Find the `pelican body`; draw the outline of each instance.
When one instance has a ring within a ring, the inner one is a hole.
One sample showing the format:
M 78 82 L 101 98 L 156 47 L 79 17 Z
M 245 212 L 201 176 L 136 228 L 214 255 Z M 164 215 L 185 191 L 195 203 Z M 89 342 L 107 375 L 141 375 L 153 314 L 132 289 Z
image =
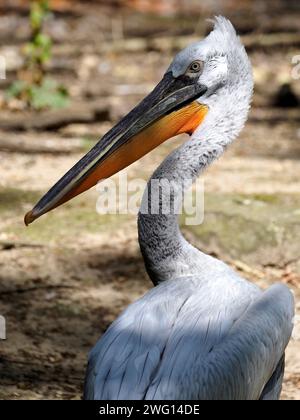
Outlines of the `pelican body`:
M 138 217 L 139 242 L 147 271 L 155 286 L 137 301 L 129 306 L 108 329 L 90 353 L 85 382 L 84 398 L 93 400 L 277 400 L 280 396 L 284 371 L 284 356 L 293 328 L 294 304 L 292 295 L 287 287 L 277 284 L 264 291 L 242 278 L 224 263 L 205 254 L 188 243 L 178 227 L 176 204 L 168 215 L 163 212 L 164 197 L 159 198 L 159 211 L 155 213 L 141 211 Z M 129 165 L 166 140 L 180 133 L 188 133 L 191 137 L 168 156 L 152 176 L 144 195 L 143 204 L 150 209 L 153 198 L 150 189 L 151 180 L 169 180 L 172 186 L 170 198 L 172 204 L 181 200 L 185 179 L 195 180 L 207 166 L 220 156 L 241 131 L 247 118 L 253 91 L 253 82 L 251 66 L 245 50 L 231 23 L 221 16 L 215 19 L 213 31 L 204 39 L 186 48 L 176 56 L 163 78 L 154 91 L 126 116 L 51 189 L 25 218 L 27 224 Z

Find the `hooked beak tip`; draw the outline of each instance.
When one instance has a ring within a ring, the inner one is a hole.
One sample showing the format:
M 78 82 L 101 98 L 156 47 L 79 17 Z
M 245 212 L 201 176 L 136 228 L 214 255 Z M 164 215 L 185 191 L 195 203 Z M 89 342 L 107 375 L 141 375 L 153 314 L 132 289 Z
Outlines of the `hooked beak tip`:
M 24 221 L 24 222 L 26 226 L 27 226 L 33 222 L 36 218 L 36 216 L 34 216 L 33 211 L 28 212 L 25 216 Z

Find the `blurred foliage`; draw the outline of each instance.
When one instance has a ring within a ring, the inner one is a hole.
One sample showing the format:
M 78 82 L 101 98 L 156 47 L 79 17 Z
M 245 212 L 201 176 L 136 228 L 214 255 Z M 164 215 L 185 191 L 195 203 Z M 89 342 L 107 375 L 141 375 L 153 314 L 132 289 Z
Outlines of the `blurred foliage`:
M 43 33 L 43 24 L 45 20 L 46 20 L 50 13 L 48 0 L 42 0 L 38 1 L 34 1 L 32 4 L 30 14 L 30 24 L 32 33 L 31 41 L 25 46 L 25 52 L 29 66 L 33 68 L 34 71 L 39 71 L 41 66 L 47 62 L 51 57 L 51 51 L 52 43 L 51 38 L 47 35 Z
M 38 110 L 46 108 L 60 108 L 68 105 L 68 93 L 65 87 L 60 85 L 56 82 L 46 77 L 46 72 L 45 65 L 51 60 L 52 41 L 50 37 L 43 32 L 44 23 L 50 14 L 49 0 L 32 0 L 29 18 L 31 31 L 31 36 L 30 41 L 26 44 L 24 49 L 25 61 L 25 66 L 19 73 L 18 79 L 7 89 L 7 99 L 16 98 L 26 103 L 27 106 Z
M 13 98 L 17 98 L 27 102 L 31 107 L 37 110 L 48 108 L 61 108 L 67 105 L 68 101 L 68 93 L 64 86 L 59 85 L 58 83 L 51 79 L 45 77 L 41 84 L 31 84 L 23 80 L 19 80 L 15 82 L 11 85 L 7 91 L 7 95 L 8 99 Z

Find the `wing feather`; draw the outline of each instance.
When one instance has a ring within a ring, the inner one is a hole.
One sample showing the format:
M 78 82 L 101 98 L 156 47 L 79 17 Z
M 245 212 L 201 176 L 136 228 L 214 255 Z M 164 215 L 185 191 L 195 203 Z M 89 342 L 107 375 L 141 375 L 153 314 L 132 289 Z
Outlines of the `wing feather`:
M 85 387 L 85 399 L 200 399 L 258 399 L 281 359 L 291 335 L 294 303 L 291 293 L 285 286 L 277 285 L 262 293 L 252 286 L 247 288 L 241 283 L 222 291 L 220 296 L 218 288 L 205 288 L 205 293 L 197 283 L 189 278 L 163 283 L 146 294 L 143 298 L 131 305 L 110 327 L 92 351 L 90 355 Z

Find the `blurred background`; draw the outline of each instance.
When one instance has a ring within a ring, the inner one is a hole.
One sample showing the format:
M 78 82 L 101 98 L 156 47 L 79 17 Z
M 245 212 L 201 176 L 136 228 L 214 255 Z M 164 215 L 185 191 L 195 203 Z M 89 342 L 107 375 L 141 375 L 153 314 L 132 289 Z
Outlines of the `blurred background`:
M 212 26 L 206 19 L 221 14 L 229 17 L 241 35 L 254 67 L 255 91 L 252 110 L 246 127 L 239 139 L 205 175 L 205 220 L 202 226 L 182 227 L 189 240 L 203 250 L 224 260 L 246 277 L 265 288 L 275 281 L 286 283 L 295 293 L 299 314 L 300 254 L 300 197 L 299 184 L 300 162 L 300 4 L 298 0 L 94 0 L 87 1 L 63 0 L 43 1 L 0 0 L 0 313 L 7 319 L 7 341 L 0 341 L 0 399 L 79 399 L 81 395 L 87 352 L 122 309 L 150 288 L 151 284 L 145 273 L 137 242 L 136 217 L 129 215 L 98 215 L 95 210 L 97 192 L 93 189 L 27 228 L 23 224 L 23 216 L 49 187 L 62 175 L 117 121 L 124 115 L 156 85 L 177 51 L 208 33 Z M 300 333 L 298 324 L 287 355 L 287 368 L 283 399 L 300 399 Z M 183 141 L 182 137 L 165 144 L 128 169 L 128 176 L 147 179 L 170 150 Z

